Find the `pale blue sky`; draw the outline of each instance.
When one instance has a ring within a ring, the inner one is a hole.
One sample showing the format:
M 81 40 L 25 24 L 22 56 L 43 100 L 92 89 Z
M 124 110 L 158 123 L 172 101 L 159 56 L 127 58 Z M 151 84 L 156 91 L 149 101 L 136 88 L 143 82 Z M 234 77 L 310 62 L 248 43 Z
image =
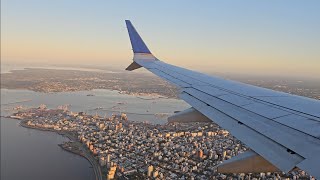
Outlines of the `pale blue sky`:
M 3 62 L 21 62 L 95 64 L 127 65 L 130 61 L 132 54 L 124 20 L 130 19 L 151 50 L 158 58 L 174 64 L 203 71 L 272 74 L 282 74 L 310 76 L 320 76 L 320 1 L 312 0 L 302 1 L 292 0 L 240 1 L 222 0 L 218 1 L 212 0 L 195 1 L 179 0 L 164 0 L 160 1 L 138 0 L 113 1 L 99 0 L 94 1 L 76 0 L 1 0 L 1 46 Z

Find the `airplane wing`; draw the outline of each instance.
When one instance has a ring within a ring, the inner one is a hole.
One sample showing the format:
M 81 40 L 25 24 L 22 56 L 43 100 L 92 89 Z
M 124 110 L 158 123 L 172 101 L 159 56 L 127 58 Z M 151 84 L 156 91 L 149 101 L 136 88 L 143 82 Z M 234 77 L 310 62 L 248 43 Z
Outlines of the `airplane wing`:
M 203 74 L 168 64 L 157 59 L 150 51 L 129 20 L 125 20 L 130 38 L 134 54 L 133 63 L 126 69 L 131 71 L 138 68 L 143 67 L 160 77 L 170 82 L 179 88 L 179 97 L 193 107 L 183 112 L 179 112 L 176 116 L 205 117 L 213 121 L 223 128 L 227 130 L 234 136 L 253 150 L 242 154 L 241 154 L 226 161 L 218 167 L 218 172 L 228 173 L 249 172 L 270 172 L 279 171 L 288 172 L 296 168 L 300 168 L 316 178 L 320 179 L 320 101 L 304 97 L 289 94 L 216 77 Z

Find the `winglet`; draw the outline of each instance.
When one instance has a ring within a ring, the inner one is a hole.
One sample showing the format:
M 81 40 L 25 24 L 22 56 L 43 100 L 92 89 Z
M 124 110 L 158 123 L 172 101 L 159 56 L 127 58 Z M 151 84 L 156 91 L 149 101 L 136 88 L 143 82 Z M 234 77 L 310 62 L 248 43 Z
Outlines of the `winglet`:
M 147 46 L 146 46 L 144 42 L 134 27 L 130 21 L 131 20 L 125 20 L 129 35 L 132 47 L 134 53 L 144 53 L 151 54 L 151 53 Z

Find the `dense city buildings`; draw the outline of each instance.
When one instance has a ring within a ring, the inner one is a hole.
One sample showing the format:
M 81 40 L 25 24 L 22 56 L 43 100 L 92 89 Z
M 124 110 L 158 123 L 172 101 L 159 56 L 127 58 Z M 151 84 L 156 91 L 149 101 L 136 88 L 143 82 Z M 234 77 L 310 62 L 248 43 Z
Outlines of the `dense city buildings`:
M 160 125 L 139 122 L 129 121 L 124 113 L 106 118 L 95 115 L 89 115 L 82 112 L 76 113 L 68 111 L 64 106 L 57 109 L 48 109 L 43 105 L 38 108 L 29 109 L 16 113 L 11 117 L 22 119 L 22 124 L 29 127 L 68 133 L 69 135 L 73 136 L 75 141 L 81 142 L 79 149 L 83 148 L 88 151 L 101 170 L 103 179 L 112 179 L 116 178 L 121 179 L 224 179 L 237 178 L 241 179 L 256 178 L 264 179 L 269 178 L 275 179 L 290 178 L 294 179 L 311 178 L 303 171 L 294 171 L 288 174 L 281 173 L 239 174 L 223 174 L 217 173 L 215 167 L 223 161 L 247 150 L 248 148 L 232 136 L 227 131 L 220 128 L 214 123 L 189 123 L 187 124 L 175 123 Z M 63 147 L 68 150 L 72 150 L 72 143 L 66 142 Z

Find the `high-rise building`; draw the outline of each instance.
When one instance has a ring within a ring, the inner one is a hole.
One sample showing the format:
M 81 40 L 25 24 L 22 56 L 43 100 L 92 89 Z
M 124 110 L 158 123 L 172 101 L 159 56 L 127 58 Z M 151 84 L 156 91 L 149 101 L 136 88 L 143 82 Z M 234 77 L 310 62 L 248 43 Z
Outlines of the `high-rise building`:
M 163 173 L 159 172 L 159 175 L 160 179 L 163 179 L 164 177 Z
M 127 120 L 128 119 L 126 114 L 125 113 L 121 113 L 120 119 L 123 120 Z
M 226 151 L 224 150 L 222 154 L 222 159 L 224 160 L 226 156 Z
M 147 173 L 148 177 L 151 177 L 152 176 L 153 166 L 151 165 L 149 166 L 148 167 L 148 172 Z
M 158 175 L 158 171 L 156 169 L 153 173 L 153 178 L 156 178 Z
M 106 159 L 106 163 L 110 163 L 110 154 L 107 154 Z
M 107 180 L 111 180 L 114 179 L 115 174 L 116 170 L 116 165 L 112 165 L 114 166 L 111 166 L 109 172 L 108 170 Z
M 200 148 L 198 152 L 197 151 L 198 158 L 202 159 L 203 157 L 203 152 Z
M 99 125 L 99 129 L 102 130 L 105 126 L 105 124 L 104 123 L 100 123 Z

